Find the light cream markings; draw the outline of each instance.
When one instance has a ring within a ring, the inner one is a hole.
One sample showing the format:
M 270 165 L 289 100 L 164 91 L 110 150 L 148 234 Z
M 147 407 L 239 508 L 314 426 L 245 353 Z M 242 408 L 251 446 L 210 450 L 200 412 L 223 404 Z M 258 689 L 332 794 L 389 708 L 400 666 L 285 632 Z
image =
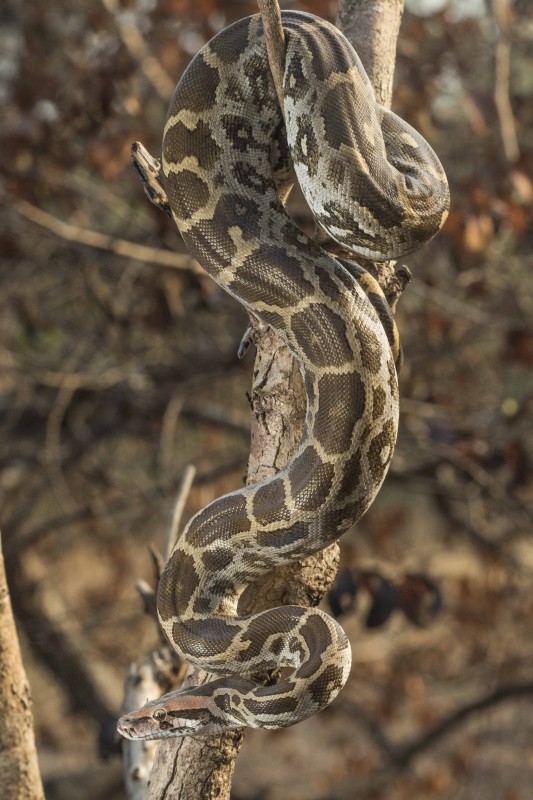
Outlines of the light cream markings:
M 219 274 L 219 280 L 229 287 L 231 284 L 238 269 L 241 268 L 245 260 L 260 248 L 260 243 L 256 241 L 247 241 L 244 237 L 242 229 L 236 225 L 229 228 L 227 232 L 235 248 L 235 254 L 228 265 L 221 270 Z
M 400 139 L 407 145 L 415 149 L 418 149 L 418 143 L 414 137 L 407 131 L 400 132 Z

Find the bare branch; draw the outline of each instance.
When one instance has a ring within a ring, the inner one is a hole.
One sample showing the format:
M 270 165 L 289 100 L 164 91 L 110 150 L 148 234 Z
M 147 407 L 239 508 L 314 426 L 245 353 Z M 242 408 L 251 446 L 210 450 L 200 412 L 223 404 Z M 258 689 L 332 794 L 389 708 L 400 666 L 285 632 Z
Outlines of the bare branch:
M 150 153 L 141 142 L 136 142 L 131 145 L 132 164 L 141 179 L 145 193 L 150 201 L 157 207 L 161 209 L 169 218 L 173 218 L 170 203 L 164 187 L 161 182 L 162 178 L 162 166 L 160 160 L 151 155 Z
M 263 23 L 263 28 L 269 63 L 280 107 L 283 113 L 284 102 L 283 91 L 283 77 L 286 45 L 285 44 L 285 36 L 282 25 L 280 8 L 277 0 L 258 0 L 258 5 Z
M 474 701 L 458 708 L 428 730 L 404 745 L 398 745 L 387 736 L 378 721 L 369 715 L 357 704 L 347 700 L 338 706 L 340 712 L 353 716 L 364 726 L 369 736 L 386 758 L 386 765 L 380 770 L 372 773 L 368 780 L 360 783 L 357 794 L 357 798 L 374 798 L 378 790 L 383 789 L 393 781 L 399 770 L 404 769 L 410 765 L 414 759 L 434 745 L 442 738 L 450 733 L 468 717 L 507 701 L 533 696 L 533 683 L 527 682 L 503 685 Z M 327 794 L 321 796 L 320 800 L 354 800 L 354 787 L 353 776 L 334 786 Z
M 158 745 L 157 741 L 144 741 L 123 741 L 122 746 L 124 775 L 126 792 L 129 800 L 144 800 L 146 793 L 150 774 Z M 155 679 L 151 663 L 145 662 L 130 665 L 124 683 L 123 711 L 142 706 L 148 698 L 156 697 L 160 689 Z
M 513 163 L 518 160 L 520 153 L 514 117 L 510 99 L 511 53 L 511 47 L 509 39 L 509 20 L 510 10 L 508 0 L 492 0 L 493 11 L 499 34 L 496 45 L 495 62 L 495 79 L 494 96 L 499 120 L 501 136 L 505 155 L 508 162 Z
M 500 686 L 493 691 L 457 709 L 419 737 L 403 747 L 398 749 L 395 756 L 395 763 L 399 766 L 405 766 L 415 757 L 432 746 L 441 738 L 449 733 L 469 716 L 482 711 L 511 699 L 533 696 L 533 682 L 525 682 Z
M 378 102 L 387 108 L 391 106 L 394 71 L 396 56 L 396 46 L 405 0 L 340 0 L 337 22 L 339 28 L 349 40 L 360 57 L 374 89 Z M 380 284 L 386 296 L 390 297 L 393 307 L 399 296 L 399 290 L 405 288 L 405 283 L 395 281 L 394 262 L 363 262 L 363 266 L 369 269 Z
M 184 398 L 182 394 L 177 394 L 169 402 L 166 408 L 162 419 L 158 459 L 161 470 L 165 470 L 168 466 L 170 462 L 174 448 L 174 441 L 177 424 L 183 408 L 184 402 Z
M 164 562 L 168 561 L 177 539 L 184 510 L 196 472 L 196 468 L 189 464 L 184 470 L 177 494 L 173 511 L 172 519 L 165 543 L 164 550 Z
M 128 8 L 126 12 L 117 0 L 102 0 L 103 5 L 114 17 L 120 37 L 128 51 L 138 63 L 142 72 L 161 98 L 166 101 L 171 97 L 176 82 L 171 78 L 158 60 L 150 54 L 144 38 L 135 20 L 134 12 Z
M 190 255 L 168 251 L 160 250 L 131 242 L 67 223 L 48 213 L 24 200 L 20 199 L 14 202 L 13 206 L 22 216 L 65 240 L 111 252 L 118 256 L 130 258 L 148 264 L 152 264 L 182 270 L 188 270 L 197 274 L 205 274 L 198 263 Z

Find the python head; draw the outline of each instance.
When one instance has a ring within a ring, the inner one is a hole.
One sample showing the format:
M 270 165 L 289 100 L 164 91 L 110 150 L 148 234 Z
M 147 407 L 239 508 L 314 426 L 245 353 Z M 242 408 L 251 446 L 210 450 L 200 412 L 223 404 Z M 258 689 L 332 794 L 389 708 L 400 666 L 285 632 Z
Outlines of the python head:
M 131 740 L 148 740 L 175 737 L 201 735 L 210 735 L 221 732 L 226 726 L 219 710 L 211 697 L 186 695 L 179 689 L 156 700 L 147 702 L 142 708 L 124 715 L 118 720 L 117 727 L 118 732 L 124 737 Z
M 149 701 L 140 709 L 127 714 L 118 719 L 117 730 L 122 736 L 131 740 L 146 740 L 199 735 L 213 735 L 252 724 L 253 720 L 250 715 L 235 707 L 235 700 L 242 705 L 235 688 L 246 692 L 253 684 L 245 679 L 225 677 L 194 688 L 175 690 L 153 701 Z

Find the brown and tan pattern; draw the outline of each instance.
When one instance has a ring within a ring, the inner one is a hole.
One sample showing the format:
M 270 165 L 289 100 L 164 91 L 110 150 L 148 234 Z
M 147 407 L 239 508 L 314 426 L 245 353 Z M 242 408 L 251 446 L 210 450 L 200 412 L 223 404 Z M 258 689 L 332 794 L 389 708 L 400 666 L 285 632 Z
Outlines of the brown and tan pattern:
M 160 581 L 157 613 L 170 642 L 185 660 L 224 676 L 196 689 L 176 691 L 120 719 L 118 731 L 130 739 L 215 733 L 242 726 L 280 728 L 302 720 L 326 706 L 343 687 L 350 669 L 350 646 L 338 623 L 318 609 L 280 606 L 249 617 L 238 616 L 237 604 L 244 587 L 269 570 L 323 548 L 354 524 L 371 504 L 385 476 L 394 449 L 398 418 L 398 397 L 395 365 L 401 360 L 397 332 L 380 287 L 360 265 L 333 258 L 294 226 L 279 197 L 287 194 L 291 163 L 319 224 L 343 247 L 369 258 L 384 260 L 400 256 L 433 237 L 446 217 L 449 192 L 442 167 L 428 144 L 402 120 L 376 104 L 368 79 L 352 47 L 333 26 L 305 13 L 283 12 L 287 44 L 283 120 L 270 75 L 259 16 L 244 19 L 217 35 L 194 59 L 178 85 L 170 106 L 162 144 L 165 184 L 174 219 L 191 252 L 221 286 L 283 337 L 300 363 L 304 375 L 308 404 L 305 428 L 298 452 L 285 469 L 271 479 L 220 498 L 196 514 L 182 533 Z M 263 686 L 250 676 L 287 666 L 293 671 L 274 686 Z

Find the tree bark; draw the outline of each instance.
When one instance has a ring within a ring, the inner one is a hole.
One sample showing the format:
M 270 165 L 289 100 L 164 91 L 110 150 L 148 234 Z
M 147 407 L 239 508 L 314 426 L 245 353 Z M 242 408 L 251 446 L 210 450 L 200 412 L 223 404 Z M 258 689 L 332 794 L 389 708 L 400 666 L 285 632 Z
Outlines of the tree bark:
M 44 793 L 40 775 L 34 738 L 32 706 L 29 686 L 23 666 L 19 645 L 7 584 L 0 535 L 0 773 L 3 800 L 44 800 Z
M 302 432 L 306 406 L 304 390 L 299 370 L 286 346 L 272 331 L 260 328 L 255 331 L 256 353 L 251 400 L 251 449 L 248 468 L 247 483 L 255 483 L 278 472 L 288 461 L 297 447 Z M 159 748 L 151 779 L 148 800 L 215 800 L 229 800 L 235 760 L 242 743 L 243 735 L 234 731 L 218 737 L 163 741 Z M 358 51 L 381 103 L 390 107 L 397 38 L 404 0 L 340 0 L 338 25 Z M 337 570 L 339 549 L 336 543 L 302 561 L 277 570 L 246 591 L 241 600 L 240 610 L 247 613 L 282 604 L 317 605 L 330 586 Z M 368 265 L 389 296 L 394 275 L 392 264 Z M 192 682 L 206 679 L 205 673 L 191 671 Z
M 397 40 L 404 6 L 404 0 L 340 0 L 337 20 L 337 25 L 351 43 L 361 59 L 375 91 L 377 101 L 389 109 L 391 104 Z

